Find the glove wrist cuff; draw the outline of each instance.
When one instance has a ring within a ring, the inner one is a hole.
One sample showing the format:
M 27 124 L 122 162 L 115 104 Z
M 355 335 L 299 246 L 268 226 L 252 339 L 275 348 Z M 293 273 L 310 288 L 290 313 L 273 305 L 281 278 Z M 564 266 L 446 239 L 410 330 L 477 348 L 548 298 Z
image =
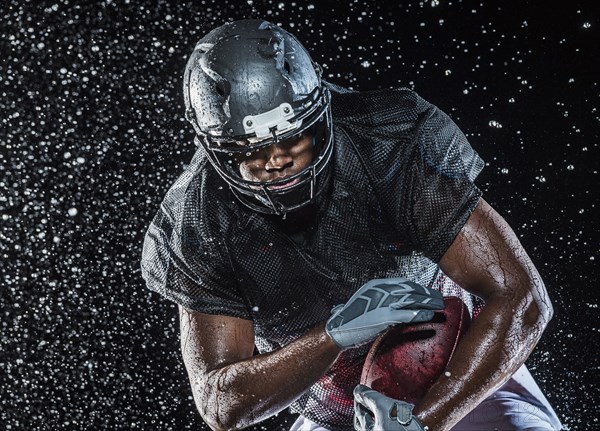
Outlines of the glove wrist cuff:
M 344 350 L 348 347 L 339 343 L 330 331 L 329 325 L 329 321 L 328 321 L 325 326 L 325 331 L 327 335 L 333 342 L 336 346 L 342 350 Z

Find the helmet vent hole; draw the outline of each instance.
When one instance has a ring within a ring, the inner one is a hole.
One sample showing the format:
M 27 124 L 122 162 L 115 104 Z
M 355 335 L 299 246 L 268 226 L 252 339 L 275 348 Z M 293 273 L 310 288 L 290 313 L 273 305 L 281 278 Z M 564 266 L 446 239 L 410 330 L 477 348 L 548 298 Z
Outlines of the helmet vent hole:
M 287 59 L 285 58 L 284 57 L 283 64 L 284 69 L 289 76 L 292 72 L 291 65 Z
M 225 95 L 225 90 L 222 84 L 218 83 L 215 83 L 216 92 L 222 97 L 226 96 Z

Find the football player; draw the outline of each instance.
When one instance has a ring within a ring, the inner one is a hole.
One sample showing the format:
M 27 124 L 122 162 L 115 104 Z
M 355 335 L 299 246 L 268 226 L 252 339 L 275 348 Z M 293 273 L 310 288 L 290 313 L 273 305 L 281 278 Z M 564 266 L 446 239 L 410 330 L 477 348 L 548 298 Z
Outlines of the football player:
M 357 93 L 322 80 L 322 71 L 296 37 L 278 26 L 258 19 L 229 22 L 211 31 L 199 41 L 189 59 L 184 76 L 185 116 L 195 130 L 197 150 L 192 160 L 168 192 L 147 232 L 141 268 L 148 287 L 180 305 L 181 350 L 197 408 L 205 422 L 214 430 L 238 429 L 257 423 L 288 407 L 300 415 L 291 430 L 510 430 L 559 430 L 557 417 L 524 365 L 552 315 L 552 307 L 541 277 L 506 221 L 484 200 L 474 181 L 484 164 L 459 129 L 446 114 L 406 87 Z M 358 385 L 365 356 L 375 338 L 392 325 L 428 321 L 443 304 L 442 296 L 459 296 L 476 316 L 442 375 L 416 407 Z

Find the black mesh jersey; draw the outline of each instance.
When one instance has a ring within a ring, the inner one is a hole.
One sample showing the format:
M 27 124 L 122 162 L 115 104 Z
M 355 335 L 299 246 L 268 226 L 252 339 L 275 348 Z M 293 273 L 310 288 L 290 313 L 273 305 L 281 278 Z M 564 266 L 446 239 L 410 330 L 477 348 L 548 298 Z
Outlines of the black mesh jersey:
M 251 211 L 238 202 L 208 162 L 201 147 L 190 164 L 168 192 L 146 235 L 141 266 L 148 288 L 190 309 L 209 314 L 220 314 L 252 320 L 256 329 L 256 346 L 261 353 L 285 346 L 317 324 L 326 321 L 333 306 L 344 302 L 364 283 L 373 278 L 401 276 L 463 298 L 473 311 L 473 299 L 442 274 L 436 263 L 446 251 L 478 202 L 482 192 L 472 183 L 484 165 L 459 129 L 444 113 L 409 89 L 353 92 L 329 84 L 332 90 L 334 154 L 330 167 L 333 173 L 325 196 L 311 215 L 307 227 L 294 229 L 293 219 L 283 220 Z M 332 430 L 352 429 L 352 390 L 359 380 L 363 361 L 369 346 L 344 351 L 327 373 L 292 405 L 293 410 Z

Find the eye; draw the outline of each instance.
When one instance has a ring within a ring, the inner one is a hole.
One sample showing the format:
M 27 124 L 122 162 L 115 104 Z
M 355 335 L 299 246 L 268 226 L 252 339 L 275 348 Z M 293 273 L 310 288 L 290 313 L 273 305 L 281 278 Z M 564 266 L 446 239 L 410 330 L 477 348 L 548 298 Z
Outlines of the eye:
M 283 145 L 288 146 L 292 146 L 296 144 L 302 139 L 304 138 L 304 133 L 300 133 L 298 134 L 293 136 L 280 143 Z

